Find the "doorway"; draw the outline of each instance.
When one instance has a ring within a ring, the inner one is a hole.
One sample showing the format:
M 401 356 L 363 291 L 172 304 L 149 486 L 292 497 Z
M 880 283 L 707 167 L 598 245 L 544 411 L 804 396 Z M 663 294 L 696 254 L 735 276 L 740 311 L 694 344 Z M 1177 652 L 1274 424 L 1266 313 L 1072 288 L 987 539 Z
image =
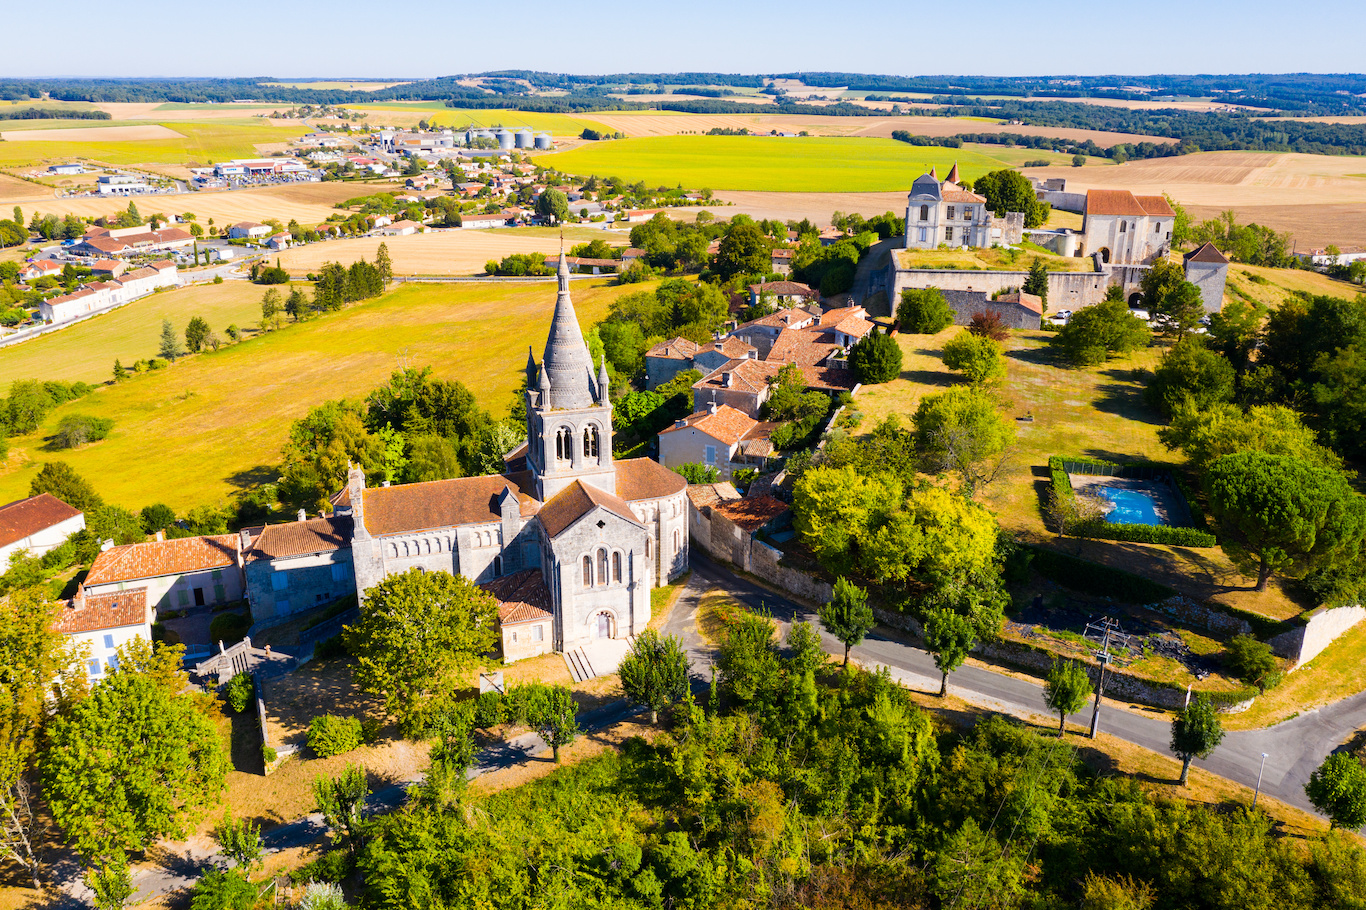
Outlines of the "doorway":
M 595 638 L 612 638 L 612 618 L 609 613 L 603 612 L 596 615 L 595 634 Z
M 193 589 L 194 602 L 196 606 L 201 606 L 205 605 L 204 589 L 200 587 L 197 587 Z

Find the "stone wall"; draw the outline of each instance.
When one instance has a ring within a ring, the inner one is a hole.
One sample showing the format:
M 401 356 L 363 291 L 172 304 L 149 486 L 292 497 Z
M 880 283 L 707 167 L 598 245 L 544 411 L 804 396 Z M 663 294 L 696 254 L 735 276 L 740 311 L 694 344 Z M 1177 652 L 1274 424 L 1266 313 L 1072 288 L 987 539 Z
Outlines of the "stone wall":
M 1320 653 L 1339 636 L 1366 618 L 1366 609 L 1359 605 L 1334 608 L 1321 608 L 1313 612 L 1304 625 L 1271 639 L 1270 643 L 1276 653 L 1293 661 L 1293 670 L 1307 663 Z
M 1225 264 L 1188 261 L 1185 265 L 1185 279 L 1200 288 L 1205 313 L 1221 312 L 1229 266 Z
M 893 264 L 890 279 L 891 301 L 899 301 L 901 290 L 935 287 L 945 290 L 968 290 L 985 292 L 989 298 L 994 292 L 1022 288 L 1028 276 L 1028 271 L 1012 271 L 929 269 L 900 269 Z M 1111 276 L 1102 272 L 1049 272 L 1048 309 L 1053 312 L 1063 309 L 1072 309 L 1097 303 L 1103 299 Z
M 1105 697 L 1171 710 L 1179 710 L 1185 706 L 1186 694 L 1184 690 L 1154 683 L 1132 675 L 1123 670 L 1112 667 L 1107 671 L 1105 679 Z M 1004 640 L 980 645 L 973 650 L 974 654 L 987 659 L 1037 672 L 1043 674 L 1050 668 L 1055 658 L 1053 654 L 1016 642 Z M 1098 664 L 1083 664 L 1094 689 L 1099 671 Z M 1049 711 L 1040 698 L 1041 711 Z
M 1036 191 L 1036 197 L 1043 201 L 1047 202 L 1055 209 L 1081 214 L 1085 214 L 1086 202 L 1086 194 L 1043 189 Z
M 788 593 L 812 603 L 828 603 L 834 594 L 832 585 L 799 571 L 778 565 L 783 553 L 768 544 L 750 538 L 750 572 Z
M 1225 637 L 1252 633 L 1252 628 L 1248 622 L 1213 608 L 1200 604 L 1179 595 L 1162 602 L 1145 605 L 1145 609 L 1170 616 L 1186 624 L 1198 626 Z

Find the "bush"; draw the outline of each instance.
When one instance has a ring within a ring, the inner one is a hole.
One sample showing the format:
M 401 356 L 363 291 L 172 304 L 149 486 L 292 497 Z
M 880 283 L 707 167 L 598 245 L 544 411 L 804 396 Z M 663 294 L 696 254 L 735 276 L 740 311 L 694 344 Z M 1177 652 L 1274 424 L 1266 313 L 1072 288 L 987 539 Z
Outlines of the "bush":
M 258 895 L 257 888 L 238 870 L 229 870 L 209 869 L 196 884 L 191 897 L 190 906 L 191 910 L 250 910 L 255 906 Z
M 263 744 L 262 749 L 262 754 L 263 762 L 267 765 L 274 763 L 278 757 L 277 751 L 269 745 Z
M 346 656 L 349 652 L 346 646 L 344 634 L 341 633 L 319 642 L 315 645 L 313 654 L 314 660 L 326 660 Z
M 935 287 L 923 289 L 907 289 L 902 291 L 901 300 L 896 313 L 898 322 L 902 331 L 918 334 L 936 334 L 954 323 L 954 313 L 941 292 Z
M 480 729 L 487 729 L 498 725 L 506 720 L 506 705 L 505 700 L 501 694 L 495 691 L 482 692 L 474 701 L 473 726 Z
M 326 758 L 352 751 L 363 744 L 364 738 L 361 721 L 354 717 L 342 717 L 334 715 L 324 715 L 313 718 L 309 726 L 307 741 L 310 748 L 318 757 Z
M 1234 637 L 1226 646 L 1223 659 L 1230 672 L 1237 678 L 1250 685 L 1256 685 L 1263 692 L 1272 687 L 1279 679 L 1279 662 L 1273 654 L 1269 645 L 1256 639 L 1250 635 L 1244 634 Z
M 317 859 L 294 871 L 289 877 L 297 884 L 312 882 L 340 883 L 349 876 L 353 868 L 349 850 L 338 848 L 325 853 Z
M 252 673 L 236 673 L 222 689 L 224 698 L 230 708 L 236 713 L 242 713 L 246 711 L 254 699 L 254 685 Z
M 874 329 L 852 346 L 849 354 L 848 365 L 858 382 L 865 385 L 886 383 L 899 377 L 902 364 L 902 352 L 896 340 L 890 336 Z
M 105 439 L 114 426 L 113 419 L 77 414 L 65 416 L 59 423 L 53 441 L 56 448 L 68 449 Z
M 226 644 L 236 643 L 244 638 L 250 628 L 251 622 L 250 617 L 235 613 L 224 613 L 213 618 L 209 629 L 211 641 L 216 643 L 221 641 Z
M 992 338 L 969 331 L 958 334 L 944 345 L 942 356 L 945 366 L 962 374 L 972 384 L 979 385 L 997 382 L 1006 375 L 1006 367 L 1001 345 Z
M 324 882 L 309 882 L 298 904 L 299 910 L 345 910 L 346 906 L 342 890 L 337 884 Z
M 361 729 L 362 739 L 364 744 L 371 744 L 377 741 L 383 725 L 379 719 L 371 717 L 367 717 L 361 720 Z

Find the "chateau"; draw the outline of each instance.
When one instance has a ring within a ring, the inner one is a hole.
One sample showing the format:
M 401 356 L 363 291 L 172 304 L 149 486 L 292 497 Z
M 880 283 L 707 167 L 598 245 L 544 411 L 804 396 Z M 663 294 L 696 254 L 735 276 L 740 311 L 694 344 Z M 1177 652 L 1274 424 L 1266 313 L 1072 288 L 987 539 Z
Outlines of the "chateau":
M 905 223 L 905 248 L 910 249 L 936 249 L 941 246 L 983 248 L 998 244 L 1019 242 L 1024 223 L 1022 213 L 1007 213 L 1003 219 L 998 219 L 986 206 L 986 198 L 963 188 L 959 183 L 958 167 L 955 163 L 946 180 L 939 181 L 934 169 L 915 180 L 908 196 Z
M 356 588 L 360 595 L 388 575 L 416 567 L 457 573 L 498 593 L 516 590 L 515 604 L 503 597 L 504 642 L 520 652 L 570 649 L 596 638 L 624 638 L 640 633 L 651 618 L 650 590 L 684 572 L 689 562 L 685 479 L 648 458 L 615 461 L 612 456 L 612 415 L 605 364 L 595 371 L 570 298 L 568 262 L 561 252 L 558 269 L 558 295 L 549 337 L 539 367 L 528 351 L 527 443 L 507 456 L 508 474 L 367 488 L 363 471 L 351 470 L 346 493 L 354 524 L 351 542 Z M 524 633 L 508 632 L 511 623 L 526 627 Z

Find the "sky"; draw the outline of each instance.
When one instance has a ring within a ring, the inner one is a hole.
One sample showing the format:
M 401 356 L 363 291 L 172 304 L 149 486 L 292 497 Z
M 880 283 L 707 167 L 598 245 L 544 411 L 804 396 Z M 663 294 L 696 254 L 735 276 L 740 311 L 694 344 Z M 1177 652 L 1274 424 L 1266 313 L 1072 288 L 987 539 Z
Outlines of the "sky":
M 53 6 L 12 1 L 0 4 L 0 19 L 10 37 L 32 34 L 42 40 L 6 40 L 0 77 L 133 76 L 421 78 L 510 68 L 576 73 L 705 71 L 763 73 L 824 70 L 903 75 L 980 75 L 1346 72 L 1366 71 L 1361 35 L 1366 31 L 1366 3 L 1361 0 L 1308 0 L 1293 5 L 1269 0 L 1132 0 L 1126 3 L 963 1 L 929 5 L 906 0 L 768 0 L 703 0 L 589 5 L 533 0 L 505 4 L 462 0 L 410 0 L 394 4 L 357 0 L 294 0 L 284 3 L 189 4 L 181 0 L 69 0 Z

